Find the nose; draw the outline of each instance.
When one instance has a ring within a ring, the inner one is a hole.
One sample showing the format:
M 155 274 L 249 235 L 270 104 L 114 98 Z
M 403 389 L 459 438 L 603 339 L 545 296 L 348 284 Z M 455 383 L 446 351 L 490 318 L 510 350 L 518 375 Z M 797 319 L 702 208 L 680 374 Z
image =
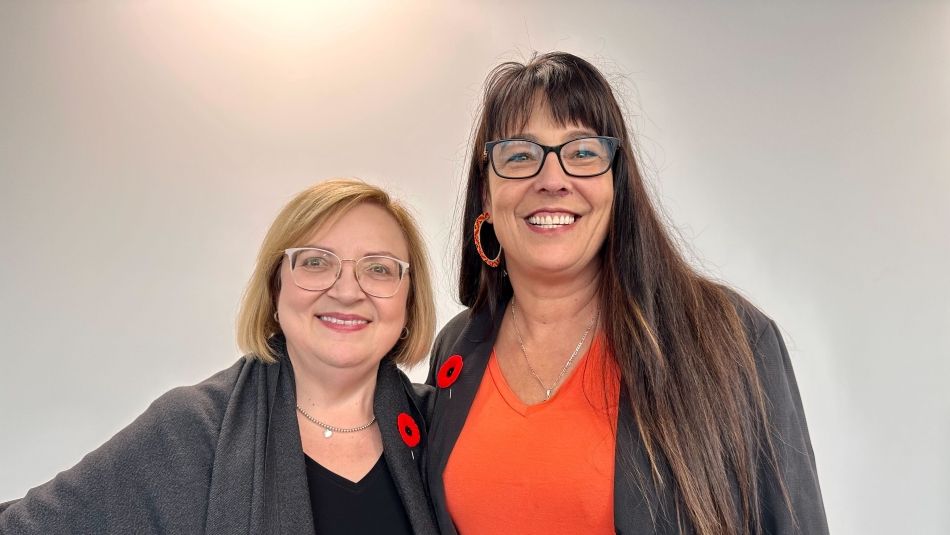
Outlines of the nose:
M 357 301 L 365 297 L 365 295 L 356 278 L 354 261 L 345 259 L 342 263 L 340 275 L 334 284 L 327 290 L 327 294 L 337 300 L 344 303 L 349 303 Z
M 535 178 L 535 186 L 538 191 L 560 195 L 566 195 L 569 191 L 571 183 L 570 178 L 564 171 L 557 156 L 553 151 L 546 155 L 539 174 Z

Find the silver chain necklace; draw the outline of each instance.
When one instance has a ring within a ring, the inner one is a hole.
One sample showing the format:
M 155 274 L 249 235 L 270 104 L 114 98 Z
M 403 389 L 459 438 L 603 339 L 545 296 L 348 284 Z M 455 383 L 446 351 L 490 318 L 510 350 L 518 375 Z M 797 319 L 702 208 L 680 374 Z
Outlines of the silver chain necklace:
M 512 296 L 512 322 L 524 357 L 530 373 L 536 380 L 545 392 L 545 401 L 549 400 L 553 392 L 557 387 L 569 369 L 592 328 L 596 322 L 599 315 L 599 311 L 595 312 L 573 352 L 557 377 L 551 387 L 547 387 L 533 368 L 528 357 L 523 338 L 517 325 L 517 320 L 515 300 Z
M 373 425 L 376 421 L 376 416 L 374 415 L 371 421 L 361 426 L 350 428 L 344 428 L 332 426 L 324 423 L 318 420 L 309 414 L 297 403 L 296 407 L 299 412 L 307 419 L 313 423 L 324 429 L 323 436 L 327 439 L 331 438 L 334 432 L 341 433 L 351 433 L 363 430 Z

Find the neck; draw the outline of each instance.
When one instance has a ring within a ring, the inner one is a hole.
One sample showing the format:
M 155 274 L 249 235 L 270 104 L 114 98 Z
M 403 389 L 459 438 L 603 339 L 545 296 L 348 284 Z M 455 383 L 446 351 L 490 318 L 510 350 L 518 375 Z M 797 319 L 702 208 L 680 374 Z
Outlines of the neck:
M 373 406 L 378 364 L 370 367 L 358 368 L 334 368 L 294 354 L 288 344 L 288 353 L 294 369 L 297 404 L 313 416 L 330 424 L 342 427 L 360 425 L 370 420 L 374 413 Z
M 592 317 L 599 305 L 598 298 L 600 282 L 599 267 L 594 263 L 579 274 L 557 280 L 545 279 L 522 273 L 517 268 L 508 270 L 520 319 L 525 323 L 529 331 L 546 326 L 554 326 L 568 322 L 581 321 L 586 322 Z

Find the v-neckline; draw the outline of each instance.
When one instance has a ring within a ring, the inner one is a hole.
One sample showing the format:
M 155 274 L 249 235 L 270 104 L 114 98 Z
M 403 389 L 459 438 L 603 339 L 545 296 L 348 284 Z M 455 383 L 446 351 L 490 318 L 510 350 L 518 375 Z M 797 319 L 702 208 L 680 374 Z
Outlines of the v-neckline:
M 381 453 L 375 464 L 359 480 L 354 481 L 334 472 L 309 456 L 305 454 L 307 465 L 314 467 L 319 474 L 334 483 L 352 491 L 358 491 L 365 487 L 378 470 L 382 469 L 384 462 L 384 455 Z
M 488 369 L 490 377 L 499 393 L 509 406 L 524 418 L 541 411 L 555 404 L 558 399 L 563 397 L 570 389 L 578 376 L 582 376 L 586 369 L 590 354 L 598 342 L 596 336 L 572 371 L 568 374 L 566 379 L 552 394 L 549 399 L 533 404 L 525 403 L 511 387 L 501 368 L 495 349 L 493 348 L 489 358 Z

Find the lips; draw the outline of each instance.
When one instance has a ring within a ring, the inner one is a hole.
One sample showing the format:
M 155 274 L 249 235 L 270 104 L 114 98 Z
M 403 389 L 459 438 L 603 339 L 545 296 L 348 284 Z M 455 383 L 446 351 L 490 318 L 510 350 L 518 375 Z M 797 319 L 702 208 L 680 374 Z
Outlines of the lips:
M 540 210 L 534 212 L 524 219 L 526 222 L 534 227 L 549 229 L 572 225 L 580 216 L 570 212 L 562 211 L 544 210 Z
M 351 314 L 329 313 L 319 314 L 316 317 L 329 328 L 337 330 L 349 331 L 361 329 L 370 323 L 370 320 L 360 316 Z
M 345 320 L 338 318 L 330 316 L 317 316 L 323 321 L 340 325 L 348 325 L 346 326 L 367 324 L 369 322 L 366 320 Z

